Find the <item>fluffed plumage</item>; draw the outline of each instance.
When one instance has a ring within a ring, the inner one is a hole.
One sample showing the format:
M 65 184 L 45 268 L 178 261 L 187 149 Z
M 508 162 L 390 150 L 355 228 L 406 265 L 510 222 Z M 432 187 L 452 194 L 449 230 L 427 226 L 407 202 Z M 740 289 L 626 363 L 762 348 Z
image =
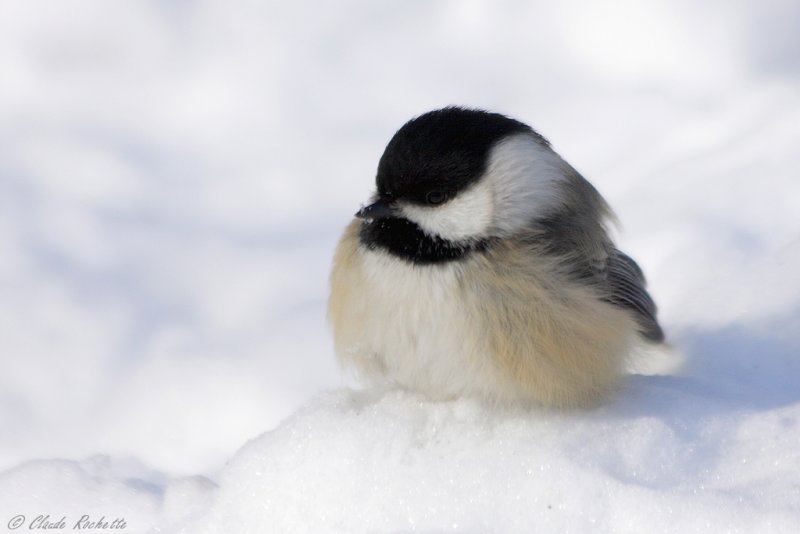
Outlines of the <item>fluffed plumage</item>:
M 531 403 L 559 407 L 591 405 L 615 388 L 622 376 L 625 359 L 637 343 L 663 341 L 654 303 L 646 290 L 644 277 L 638 265 L 615 247 L 605 227 L 613 214 L 596 189 L 553 151 L 543 137 L 524 124 L 501 115 L 459 108 L 445 108 L 413 119 L 395 134 L 380 161 L 374 200 L 348 226 L 337 248 L 332 271 L 329 313 L 338 358 L 371 382 L 390 382 L 440 400 L 469 395 L 500 403 Z

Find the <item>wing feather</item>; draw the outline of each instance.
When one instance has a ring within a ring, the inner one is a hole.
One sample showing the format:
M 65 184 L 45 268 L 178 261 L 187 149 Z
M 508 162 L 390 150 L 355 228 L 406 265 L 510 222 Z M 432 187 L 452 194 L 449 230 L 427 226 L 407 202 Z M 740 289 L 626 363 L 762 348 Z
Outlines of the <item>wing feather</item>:
M 606 259 L 605 274 L 606 283 L 610 292 L 605 300 L 613 304 L 630 310 L 634 313 L 642 334 L 647 339 L 654 342 L 660 342 L 664 340 L 663 331 L 657 320 L 657 308 L 652 298 L 646 290 L 646 282 L 642 270 L 631 257 L 614 248 Z

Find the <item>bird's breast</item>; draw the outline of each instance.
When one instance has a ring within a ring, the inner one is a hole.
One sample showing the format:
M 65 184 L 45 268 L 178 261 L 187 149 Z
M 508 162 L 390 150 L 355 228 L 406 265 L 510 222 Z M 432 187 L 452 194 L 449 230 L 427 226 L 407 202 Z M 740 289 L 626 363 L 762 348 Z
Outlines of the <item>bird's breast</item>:
M 336 252 L 332 274 L 329 313 L 338 358 L 372 382 L 391 382 L 439 400 L 459 396 L 474 396 L 505 402 L 530 401 L 553 406 L 590 405 L 615 387 L 635 332 L 635 324 L 626 312 L 601 300 L 591 289 L 563 277 L 541 257 L 517 243 L 501 243 L 484 253 L 457 261 L 425 265 L 405 261 L 381 249 L 370 249 L 359 240 L 357 223 L 347 228 Z
M 465 292 L 469 291 L 463 280 L 463 270 L 469 268 L 468 262 L 451 262 L 429 265 L 417 265 L 403 261 L 383 251 L 370 249 L 345 241 L 340 245 L 331 280 L 332 290 L 329 311 L 338 355 L 343 362 L 353 366 L 367 378 L 397 383 L 405 387 L 425 392 L 429 397 L 442 398 L 478 393 L 486 381 L 486 349 L 482 347 L 478 314 L 466 305 Z

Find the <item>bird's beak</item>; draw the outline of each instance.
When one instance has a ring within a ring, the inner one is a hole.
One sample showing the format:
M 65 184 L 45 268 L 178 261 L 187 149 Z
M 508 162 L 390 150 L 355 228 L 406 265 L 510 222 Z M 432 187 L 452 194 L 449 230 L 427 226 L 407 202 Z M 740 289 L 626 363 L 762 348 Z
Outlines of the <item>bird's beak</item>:
M 354 215 L 357 217 L 363 219 L 381 219 L 391 217 L 395 214 L 394 208 L 392 204 L 379 200 L 371 204 L 362 208 Z

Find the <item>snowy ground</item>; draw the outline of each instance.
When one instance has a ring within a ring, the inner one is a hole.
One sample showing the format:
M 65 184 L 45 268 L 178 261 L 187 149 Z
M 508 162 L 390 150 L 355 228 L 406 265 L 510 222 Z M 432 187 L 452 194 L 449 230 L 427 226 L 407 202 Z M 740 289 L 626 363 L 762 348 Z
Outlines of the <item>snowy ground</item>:
M 595 3 L 440 2 L 387 5 L 364 2 L 97 2 L 9 1 L 0 6 L 0 477 L 0 529 L 30 525 L 40 513 L 72 530 L 76 520 L 125 518 L 127 532 L 403 531 L 800 532 L 800 121 L 800 6 L 790 1 Z M 451 103 L 503 111 L 534 126 L 609 199 L 623 222 L 620 242 L 644 267 L 682 367 L 659 376 L 651 355 L 613 403 L 590 412 L 494 413 L 467 400 L 436 404 L 399 392 L 351 392 L 336 368 L 324 319 L 327 270 L 338 233 L 370 191 L 377 159 L 392 132 L 414 114 Z

